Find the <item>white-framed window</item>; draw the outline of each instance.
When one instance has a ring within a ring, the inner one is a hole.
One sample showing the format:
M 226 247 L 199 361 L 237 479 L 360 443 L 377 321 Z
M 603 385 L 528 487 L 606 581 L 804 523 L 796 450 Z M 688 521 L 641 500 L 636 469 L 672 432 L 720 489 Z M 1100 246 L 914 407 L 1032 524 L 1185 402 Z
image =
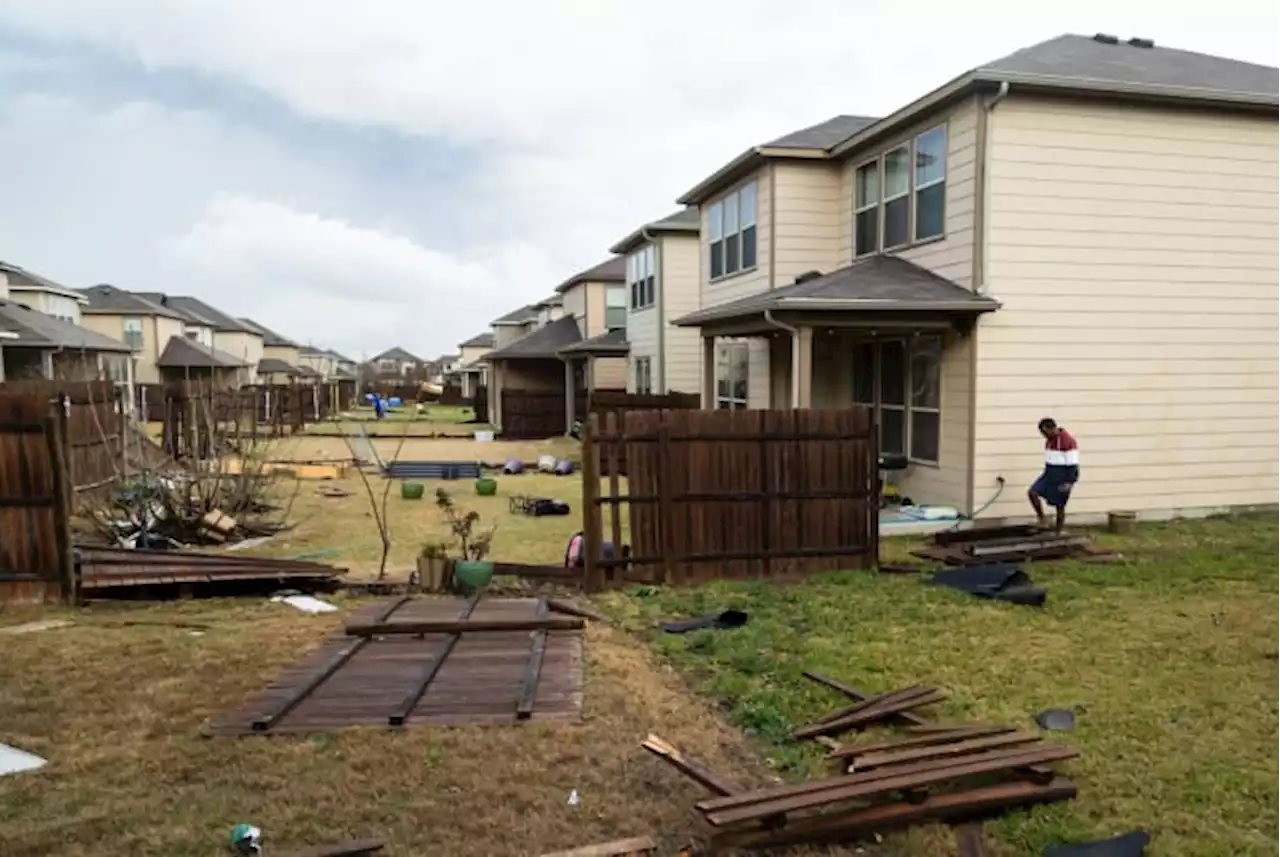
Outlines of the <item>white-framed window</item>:
M 746 343 L 737 342 L 719 346 L 717 368 L 716 409 L 746 409 L 748 405 L 748 370 L 749 366 L 748 349 Z
M 855 169 L 853 239 L 854 257 L 892 250 L 945 235 L 947 125 L 938 125 Z
M 605 322 L 606 330 L 625 329 L 628 310 L 627 288 L 623 286 L 611 286 L 606 289 L 605 298 Z
M 143 336 L 142 319 L 138 317 L 125 317 L 123 320 L 123 341 L 133 349 L 138 350 L 142 348 L 143 342 Z
M 913 461 L 930 464 L 938 464 L 940 453 L 940 372 L 943 345 L 940 335 L 921 335 L 909 339 L 858 343 L 854 349 L 853 384 L 853 403 L 874 407 L 880 429 L 880 453 L 905 456 Z
M 72 324 L 79 324 L 80 319 L 79 304 L 74 300 L 65 296 L 55 295 L 47 295 L 46 300 L 49 315 L 62 321 Z
M 710 264 L 710 278 L 714 280 L 754 268 L 757 263 L 757 193 L 756 182 L 752 181 L 731 192 L 708 208 L 708 245 Z
M 633 358 L 634 393 L 639 394 L 649 394 L 653 392 L 652 357 L 645 356 Z
M 654 306 L 656 298 L 655 250 L 652 244 L 648 244 L 628 256 L 626 264 L 628 289 L 631 309 L 636 311 Z

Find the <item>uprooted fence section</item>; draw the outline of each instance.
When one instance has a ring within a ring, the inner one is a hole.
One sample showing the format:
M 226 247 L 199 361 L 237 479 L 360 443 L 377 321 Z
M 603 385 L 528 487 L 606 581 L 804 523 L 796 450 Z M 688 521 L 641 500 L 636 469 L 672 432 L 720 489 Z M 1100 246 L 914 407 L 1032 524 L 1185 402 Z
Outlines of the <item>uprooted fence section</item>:
M 681 410 L 641 411 L 593 417 L 583 431 L 584 584 L 588 591 L 629 582 L 685 584 L 715 579 L 794 577 L 821 570 L 870 568 L 876 561 L 879 540 L 875 430 L 869 408 L 837 410 Z M 620 463 L 625 457 L 630 475 L 624 478 Z

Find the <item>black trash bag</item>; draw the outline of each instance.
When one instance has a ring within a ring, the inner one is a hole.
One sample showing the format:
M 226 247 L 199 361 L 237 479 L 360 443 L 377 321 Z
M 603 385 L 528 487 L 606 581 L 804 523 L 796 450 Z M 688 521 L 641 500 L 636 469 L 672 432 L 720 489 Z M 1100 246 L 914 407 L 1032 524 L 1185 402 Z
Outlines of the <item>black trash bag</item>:
M 729 609 L 721 612 L 687 619 L 670 621 L 661 624 L 661 629 L 668 633 L 681 634 L 694 630 L 707 629 L 721 630 L 741 627 L 748 622 L 748 613 L 739 610 Z
M 995 599 L 1028 606 L 1043 607 L 1048 593 L 1042 588 L 1031 585 L 1031 579 L 1015 564 L 993 564 L 952 569 L 936 572 L 928 583 L 956 589 L 978 597 Z
M 1043 857 L 1143 857 L 1152 837 L 1147 831 L 1138 830 L 1107 839 L 1086 843 L 1051 846 L 1044 851 Z

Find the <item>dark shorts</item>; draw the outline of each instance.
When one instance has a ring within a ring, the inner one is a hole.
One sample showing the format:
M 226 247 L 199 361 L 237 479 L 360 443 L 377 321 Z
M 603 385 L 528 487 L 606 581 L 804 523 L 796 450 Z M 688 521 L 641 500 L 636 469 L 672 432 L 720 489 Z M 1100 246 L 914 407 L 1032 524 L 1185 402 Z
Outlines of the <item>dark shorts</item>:
M 1065 508 L 1070 498 L 1070 492 L 1061 490 L 1066 481 L 1065 476 L 1044 471 L 1031 486 L 1031 492 L 1042 498 L 1051 506 L 1055 508 Z

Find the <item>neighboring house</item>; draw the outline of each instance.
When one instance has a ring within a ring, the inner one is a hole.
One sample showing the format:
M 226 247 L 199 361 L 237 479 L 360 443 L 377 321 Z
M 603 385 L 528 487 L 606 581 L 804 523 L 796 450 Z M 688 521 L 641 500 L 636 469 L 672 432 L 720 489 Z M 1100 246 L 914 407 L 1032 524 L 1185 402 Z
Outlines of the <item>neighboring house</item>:
M 355 379 L 358 371 L 358 366 L 356 362 L 334 350 L 329 350 L 327 353 L 333 362 L 335 379 Z
M 301 355 L 301 347 L 291 340 L 249 318 L 241 317 L 237 319 L 262 337 L 263 345 L 262 356 L 259 360 L 257 371 L 261 384 L 279 384 L 288 383 L 296 377 Z
M 317 378 L 321 380 L 326 380 L 333 376 L 336 370 L 336 366 L 333 356 L 326 350 L 305 346 L 300 349 L 299 356 L 299 368 L 312 370 Z
M 492 332 L 484 332 L 458 344 L 460 353 L 457 374 L 459 378 L 463 397 L 469 399 L 475 397 L 478 387 L 487 385 L 488 365 L 482 360 L 494 346 L 495 338 Z
M 701 309 L 677 321 L 703 335 L 704 403 L 720 407 L 837 407 L 870 404 L 877 414 L 883 451 L 910 457 L 903 488 L 916 502 L 955 505 L 963 514 L 1013 518 L 1027 516 L 1026 489 L 1043 465 L 1037 420 L 1052 415 L 1080 440 L 1082 476 L 1071 509 L 1085 518 L 1124 508 L 1155 517 L 1277 502 L 1277 274 L 1278 72 L 1273 68 L 1107 37 L 1061 36 L 972 70 L 880 120 L 854 120 L 832 140 L 819 127 L 748 152 L 683 196 L 702 213 Z
M 375 355 L 369 362 L 369 366 L 378 376 L 390 378 L 394 377 L 407 378 L 420 374 L 424 364 L 422 360 L 404 349 L 397 346 Z
M 0 261 L 0 381 L 28 379 L 110 379 L 123 387 L 131 394 L 132 348 L 121 340 L 103 335 L 78 324 L 83 297 L 78 292 L 18 266 Z
M 243 367 L 238 377 L 239 384 L 257 384 L 257 366 L 263 355 L 264 338 L 261 333 L 243 322 L 219 310 L 198 298 L 157 293 L 138 292 L 137 294 L 162 306 L 175 310 L 183 317 L 185 335 L 198 341 L 207 347 L 235 357 Z
M 183 338 L 185 323 L 183 317 L 173 309 L 167 308 L 127 291 L 108 284 L 99 285 L 78 290 L 89 302 L 81 307 L 83 326 L 105 336 L 125 342 L 134 352 L 134 381 L 140 384 L 158 384 L 163 382 L 157 361 L 170 340 L 175 337 Z
M 565 396 L 567 423 L 573 423 L 575 395 L 597 389 L 624 389 L 627 385 L 627 293 L 624 257 L 617 256 L 575 275 L 557 286 L 555 298 L 521 308 L 492 322 L 496 346 L 483 359 L 490 365 L 490 413 L 495 424 L 501 425 L 502 389 L 536 392 L 559 392 Z
M 698 207 L 689 207 L 667 217 L 645 224 L 609 249 L 625 256 L 628 311 L 625 336 L 630 346 L 627 389 L 634 393 L 701 392 L 702 355 L 700 338 L 696 329 L 676 327 L 671 321 L 699 309 L 701 300 L 699 224 L 700 216 Z
M 163 382 L 200 381 L 218 388 L 232 388 L 241 386 L 247 367 L 240 358 L 209 346 L 194 336 L 172 336 L 156 361 Z

